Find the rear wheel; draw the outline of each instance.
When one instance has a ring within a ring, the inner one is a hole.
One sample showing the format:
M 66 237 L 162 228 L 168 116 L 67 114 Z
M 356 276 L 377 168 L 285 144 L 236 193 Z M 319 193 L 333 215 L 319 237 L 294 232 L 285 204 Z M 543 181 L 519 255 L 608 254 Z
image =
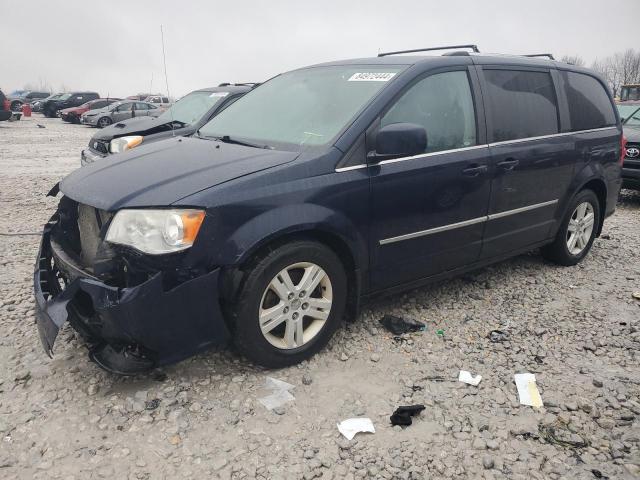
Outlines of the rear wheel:
M 13 102 L 12 102 L 10 107 L 13 112 L 20 112 L 23 104 L 19 101 L 15 101 Z
M 561 265 L 570 266 L 577 264 L 587 255 L 592 245 L 599 227 L 600 219 L 600 206 L 596 194 L 590 190 L 583 190 L 577 194 L 570 206 L 553 243 L 543 248 L 542 252 L 544 257 Z
M 258 258 L 247 270 L 246 276 L 237 299 L 230 307 L 233 322 L 234 342 L 239 351 L 257 364 L 273 368 L 288 366 L 309 358 L 327 343 L 341 322 L 346 306 L 347 278 L 341 262 L 334 252 L 323 245 L 312 241 L 295 241 L 277 248 Z
M 102 117 L 98 120 L 97 124 L 98 128 L 104 128 L 110 125 L 111 125 L 112 121 L 111 118 L 107 117 Z

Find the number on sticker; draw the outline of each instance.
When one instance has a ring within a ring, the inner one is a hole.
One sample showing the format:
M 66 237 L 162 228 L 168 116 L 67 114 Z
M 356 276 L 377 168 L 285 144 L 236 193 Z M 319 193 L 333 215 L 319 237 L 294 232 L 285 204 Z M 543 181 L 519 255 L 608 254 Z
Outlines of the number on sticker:
M 372 81 L 387 82 L 397 74 L 394 72 L 359 72 L 361 73 L 356 73 L 351 76 L 347 81 Z

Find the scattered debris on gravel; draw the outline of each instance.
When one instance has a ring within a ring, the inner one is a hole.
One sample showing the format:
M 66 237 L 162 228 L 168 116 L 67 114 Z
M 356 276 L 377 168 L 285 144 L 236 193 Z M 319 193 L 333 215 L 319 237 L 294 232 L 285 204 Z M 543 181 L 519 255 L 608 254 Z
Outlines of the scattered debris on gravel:
M 39 237 L 31 235 L 0 236 L 0 475 L 4 479 L 166 478 L 403 479 L 441 478 L 528 479 L 631 479 L 640 477 L 640 303 L 631 293 L 640 290 L 640 194 L 623 190 L 616 215 L 608 219 L 588 258 L 576 268 L 562 268 L 545 262 L 536 251 L 458 278 L 367 304 L 358 319 L 342 328 L 324 351 L 300 365 L 276 371 L 264 371 L 227 349 L 218 349 L 144 376 L 125 378 L 109 375 L 87 360 L 86 348 L 68 326 L 60 333 L 53 360 L 44 355 L 35 326 L 31 281 Z M 0 125 L 0 232 L 37 232 L 48 219 L 57 200 L 44 197 L 54 183 L 79 165 L 79 153 L 96 130 L 38 116 Z M 268 376 L 295 386 L 295 399 L 269 411 L 259 403 Z M 393 341 L 378 321 L 385 314 L 424 322 L 428 332 L 402 335 L 401 341 Z M 532 372 L 545 405 L 539 408 L 520 405 L 513 374 Z M 359 434 L 349 441 L 337 431 L 336 424 L 347 418 L 370 418 L 376 434 Z M 398 405 L 424 404 L 425 408 L 408 429 L 390 425 L 389 415 Z M 475 388 L 457 380 L 461 368 L 483 377 Z

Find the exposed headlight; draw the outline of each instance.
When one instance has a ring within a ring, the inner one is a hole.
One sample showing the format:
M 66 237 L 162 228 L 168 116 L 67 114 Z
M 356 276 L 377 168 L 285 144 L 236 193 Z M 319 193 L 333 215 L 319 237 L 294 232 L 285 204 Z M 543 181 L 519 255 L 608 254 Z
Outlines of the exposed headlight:
M 109 149 L 111 153 L 119 153 L 134 148 L 142 143 L 144 136 L 125 136 L 111 140 Z
M 205 215 L 205 211 L 190 209 L 155 210 L 140 209 L 124 209 L 117 212 L 110 225 L 106 237 L 106 242 L 127 245 L 145 253 L 157 255 L 181 251 L 187 249 L 193 245 Z

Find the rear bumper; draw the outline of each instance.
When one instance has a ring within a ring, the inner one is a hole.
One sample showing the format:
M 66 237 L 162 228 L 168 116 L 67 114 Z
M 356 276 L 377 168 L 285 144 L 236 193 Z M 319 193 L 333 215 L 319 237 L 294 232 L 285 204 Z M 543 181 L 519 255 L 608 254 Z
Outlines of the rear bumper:
M 72 262 L 50 237 L 57 221 L 55 215 L 44 230 L 34 272 L 34 288 L 36 308 L 36 322 L 42 344 L 47 354 L 52 356 L 55 340 L 61 328 L 66 321 L 85 338 L 89 346 L 89 357 L 106 370 L 120 374 L 134 374 L 186 358 L 213 345 L 228 342 L 229 334 L 219 306 L 218 291 L 219 269 L 186 281 L 168 290 L 163 288 L 163 273 L 159 272 L 138 286 L 122 288 L 108 285 L 93 277 Z M 64 287 L 60 286 L 59 277 L 64 278 Z

